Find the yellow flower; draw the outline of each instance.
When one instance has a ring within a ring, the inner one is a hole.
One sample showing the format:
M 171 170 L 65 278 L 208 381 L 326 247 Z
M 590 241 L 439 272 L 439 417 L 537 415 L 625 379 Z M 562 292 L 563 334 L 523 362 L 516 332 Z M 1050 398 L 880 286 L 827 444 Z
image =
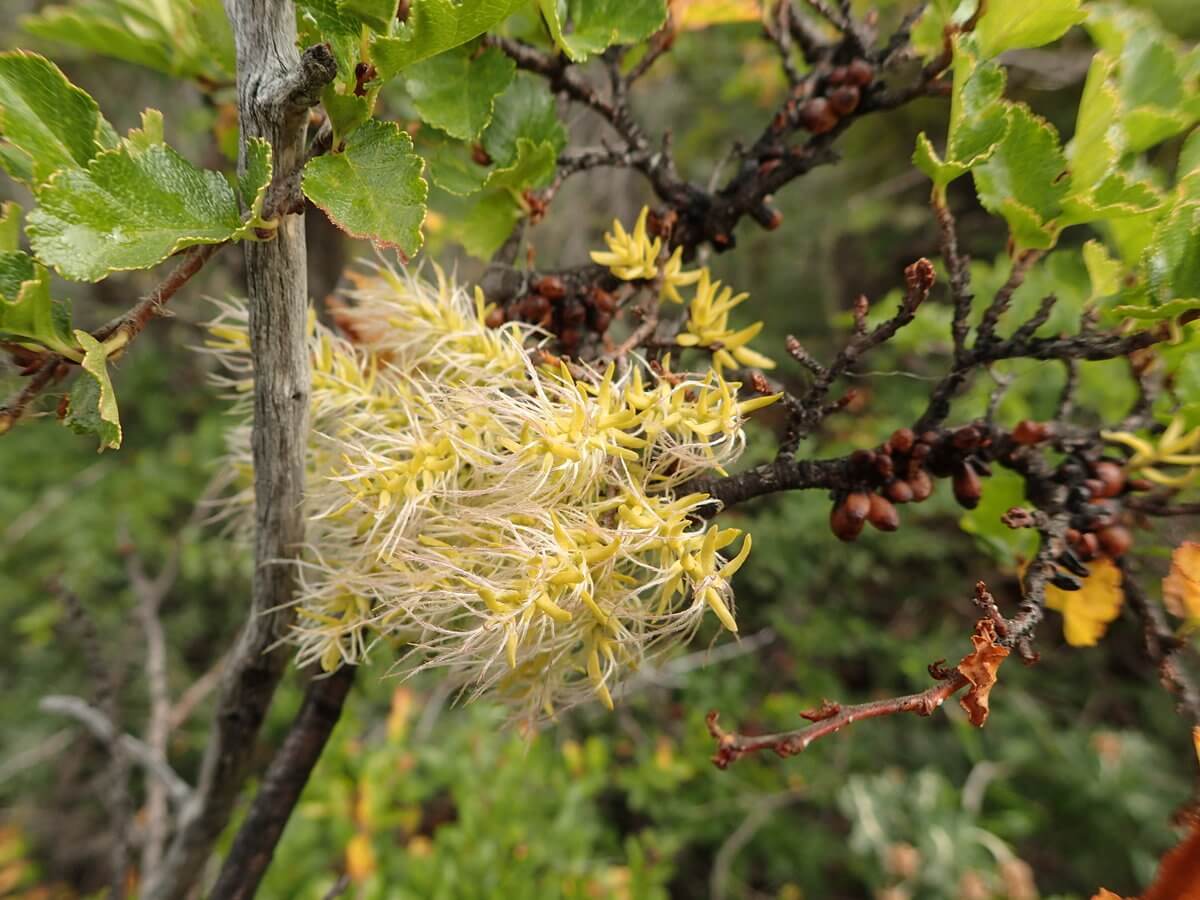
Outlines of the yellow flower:
M 639 363 L 625 371 L 533 365 L 526 349 L 538 332 L 516 323 L 489 330 L 486 306 L 439 272 L 434 283 L 384 269 L 375 277 L 359 277 L 336 318 L 342 334 L 310 321 L 309 347 L 313 366 L 312 429 L 307 448 L 308 547 L 297 567 L 297 618 L 291 634 L 300 664 L 318 663 L 328 670 L 394 647 L 411 666 L 443 666 L 474 693 L 496 692 L 534 718 L 591 698 L 611 707 L 623 681 L 642 664 L 688 639 L 706 615 L 736 632 L 731 578 L 751 551 L 749 535 L 730 560 L 721 555 L 742 533 L 704 524 L 712 503 L 708 495 L 678 490 L 696 477 L 725 470 L 744 448 L 743 418 L 775 397 L 737 400 L 737 388 L 717 371 L 672 372 L 669 356 L 657 375 Z M 240 389 L 250 372 L 244 306 L 226 303 L 210 329 L 228 373 L 223 383 Z M 231 473 L 251 471 L 250 430 L 247 423 L 228 435 Z M 248 487 L 229 501 L 245 522 L 252 518 L 252 492 Z M 249 400 L 242 392 L 238 404 L 249 422 Z
M 677 288 L 694 284 L 702 278 L 704 269 L 699 269 L 687 272 L 682 270 L 682 247 L 677 247 L 670 257 L 663 265 L 661 297 L 674 303 L 681 304 L 685 301 Z
M 657 261 L 662 248 L 662 238 L 649 239 L 646 223 L 649 209 L 643 206 L 632 233 L 627 233 L 619 220 L 613 220 L 613 233 L 606 233 L 604 237 L 610 251 L 593 251 L 590 256 L 594 262 L 608 267 L 613 274 L 623 280 L 652 279 L 658 275 Z
M 690 305 L 686 331 L 676 336 L 676 344 L 685 347 L 703 347 L 712 350 L 715 369 L 719 372 L 726 368 L 736 368 L 740 365 L 770 369 L 775 367 L 775 362 L 746 345 L 764 328 L 761 320 L 735 332 L 728 325 L 729 312 L 750 297 L 747 293 L 734 294 L 732 288 L 712 280 L 706 266 L 700 272 L 695 295 Z
M 1157 444 L 1128 431 L 1115 432 L 1102 430 L 1101 435 L 1105 440 L 1127 446 L 1135 451 L 1126 464 L 1127 471 L 1135 472 L 1155 483 L 1177 488 L 1188 485 L 1200 471 L 1200 436 L 1200 425 L 1185 432 L 1185 421 L 1183 415 L 1176 415 L 1158 439 Z M 1163 465 L 1182 466 L 1189 468 L 1184 473 L 1174 475 L 1161 471 Z

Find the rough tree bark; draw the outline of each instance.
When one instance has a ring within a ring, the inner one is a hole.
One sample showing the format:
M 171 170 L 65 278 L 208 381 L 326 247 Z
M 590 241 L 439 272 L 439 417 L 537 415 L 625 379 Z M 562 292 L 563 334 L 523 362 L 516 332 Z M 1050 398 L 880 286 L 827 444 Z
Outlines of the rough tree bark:
M 162 868 L 148 880 L 143 896 L 152 900 L 186 897 L 198 886 L 213 845 L 229 819 L 246 776 L 255 740 L 289 656 L 287 648 L 272 648 L 291 620 L 286 606 L 293 593 L 293 568 L 278 563 L 294 555 L 305 534 L 301 503 L 309 403 L 310 377 L 305 338 L 307 290 L 303 215 L 283 215 L 274 238 L 246 244 L 246 272 L 250 338 L 255 367 L 253 444 L 256 510 L 255 574 L 249 616 L 227 667 L 195 795 L 184 811 Z M 276 187 L 303 162 L 309 111 L 336 70 L 328 47 L 312 47 L 301 57 L 296 48 L 295 10 L 291 0 L 225 0 L 237 47 L 239 113 L 244 161 L 246 140 L 259 136 L 271 145 Z M 282 204 L 271 208 L 286 210 L 296 205 Z

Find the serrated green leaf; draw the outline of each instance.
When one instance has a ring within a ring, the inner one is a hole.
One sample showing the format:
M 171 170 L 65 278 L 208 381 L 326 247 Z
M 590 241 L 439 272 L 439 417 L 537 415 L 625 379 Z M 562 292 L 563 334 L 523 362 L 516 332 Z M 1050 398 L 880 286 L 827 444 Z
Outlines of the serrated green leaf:
M 1121 287 L 1121 277 L 1123 270 L 1121 263 L 1110 255 L 1106 247 L 1097 240 L 1088 240 L 1082 248 L 1082 256 L 1088 274 L 1091 287 L 1091 299 L 1097 299 L 1117 294 Z
M 180 249 L 196 244 L 219 243 L 241 235 L 243 224 L 230 183 L 218 173 L 198 169 L 169 147 L 157 144 L 137 153 L 126 145 L 93 158 L 86 169 L 69 169 L 59 172 L 38 193 L 39 207 L 29 215 L 27 231 L 35 255 L 68 279 L 96 281 L 115 271 L 152 267 Z
M 95 435 L 100 441 L 98 453 L 108 448 L 117 449 L 122 445 L 122 431 L 117 403 L 107 368 L 107 349 L 87 332 L 77 330 L 74 335 L 85 351 L 81 364 L 82 372 L 71 391 L 69 409 L 63 423 L 78 433 Z
M 1096 183 L 1116 165 L 1124 148 L 1124 135 L 1119 120 L 1119 93 L 1115 84 L 1116 59 L 1102 51 L 1095 54 L 1090 65 L 1077 113 L 1075 133 L 1067 149 L 1074 183 L 1083 187 Z
M 1062 203 L 1068 192 L 1069 180 L 1066 176 L 1066 163 L 1054 128 L 1021 105 L 1013 105 L 1009 111 L 1009 127 L 1005 137 L 988 161 L 973 170 L 978 195 L 983 207 L 1006 218 L 1015 241 L 1021 246 L 1042 249 L 1052 246 L 1059 228 L 1055 221 L 1062 212 Z
M 943 50 L 946 30 L 947 26 L 956 24 L 961 25 L 975 13 L 978 0 L 934 0 L 925 6 L 924 10 L 911 30 L 910 44 L 920 58 L 927 60 L 939 57 Z
M 381 77 L 385 79 L 392 77 L 409 66 L 465 43 L 497 25 L 524 4 L 525 0 L 422 0 L 413 4 L 406 22 L 398 26 L 396 35 L 376 37 L 372 45 L 372 57 Z
M 1080 0 L 1002 0 L 1002 2 L 989 2 L 975 29 L 983 59 L 991 59 L 1009 50 L 1038 47 L 1057 40 L 1074 25 L 1081 23 L 1087 15 L 1080 7 Z
M 130 131 L 125 139 L 131 150 L 138 151 L 143 151 L 152 146 L 165 143 L 163 117 L 161 111 L 148 108 L 141 113 L 142 128 Z
M 100 114 L 97 104 L 87 93 L 72 84 L 56 66 L 41 56 L 23 51 L 0 52 L 0 146 L 5 152 L 0 155 L 0 162 L 10 175 L 35 189 L 46 182 L 55 172 L 65 168 L 85 166 L 108 142 L 113 130 Z
M 1143 258 L 1143 265 L 1152 304 L 1162 306 L 1173 300 L 1200 298 L 1200 203 L 1188 202 L 1179 204 L 1155 229 L 1154 236 Z
M 490 258 L 505 242 L 515 226 L 526 213 L 509 193 L 501 191 L 483 193 L 463 218 L 453 223 L 452 232 L 470 254 L 482 259 Z
M 242 202 L 249 211 L 249 218 L 242 231 L 268 225 L 262 218 L 263 206 L 273 173 L 271 150 L 269 145 L 263 138 L 252 138 L 247 144 L 244 170 L 239 176 L 239 190 Z
M 581 62 L 617 43 L 632 43 L 645 39 L 660 29 L 666 21 L 667 10 L 665 0 L 537 0 L 556 45 L 573 61 Z
M 1075 185 L 1081 180 L 1072 177 L 1072 191 L 1063 203 L 1064 214 L 1062 226 L 1135 216 L 1154 211 L 1162 205 L 1164 199 L 1152 186 L 1145 182 L 1134 181 L 1122 172 L 1113 172 L 1082 194 L 1075 193 Z
M 24 29 L 39 37 L 184 78 L 204 76 L 214 80 L 231 77 L 234 72 L 234 50 L 231 30 L 220 0 L 169 0 L 148 4 L 137 0 L 86 0 L 68 5 L 50 5 L 36 15 L 22 19 Z
M 462 140 L 474 140 L 491 121 L 496 97 L 509 86 L 515 71 L 515 63 L 497 48 L 488 48 L 478 54 L 463 46 L 411 66 L 407 71 L 406 85 L 418 112 L 426 123 Z
M 523 138 L 534 144 L 549 143 L 557 154 L 566 144 L 566 132 L 558 116 L 554 98 L 539 79 L 527 73 L 518 73 L 506 90 L 496 98 L 492 122 L 484 132 L 481 141 L 485 150 L 495 163 L 504 166 L 512 163 L 518 152 L 518 141 Z
M 418 151 L 428 164 L 430 179 L 441 189 L 457 196 L 466 196 L 480 191 L 489 174 L 489 168 L 475 161 L 471 148 L 467 143 L 452 138 L 432 128 L 423 128 L 418 133 L 416 140 Z
M 48 271 L 27 254 L 17 250 L 0 252 L 0 340 L 46 348 L 72 359 L 78 358 L 78 349 L 72 336 L 69 312 L 65 306 L 51 299 L 49 288 L 50 278 Z
M 1004 70 L 994 63 L 978 61 L 976 43 L 971 35 L 959 35 L 954 39 L 953 81 L 951 106 L 945 161 L 938 156 L 927 136 L 920 135 L 913 162 L 934 181 L 937 192 L 942 193 L 948 184 L 990 158 L 1008 130 L 1008 104 L 1002 100 L 1006 80 Z
M 0 205 L 0 251 L 17 251 L 20 246 L 22 207 L 14 201 L 7 201 Z
M 382 246 L 398 247 L 404 254 L 413 255 L 421 246 L 421 227 L 425 216 L 428 187 L 421 175 L 424 161 L 414 152 L 412 138 L 395 123 L 371 120 L 349 135 L 343 152 L 316 157 L 305 167 L 302 184 L 305 195 L 324 211 L 337 226 L 352 236 L 369 239 Z
M 361 96 L 339 92 L 336 85 L 329 85 L 323 90 L 322 103 L 329 117 L 333 132 L 333 145 L 337 146 L 353 131 L 371 118 L 374 97 Z
M 493 188 L 500 188 L 517 191 L 544 186 L 552 177 L 555 170 L 556 156 L 555 148 L 547 142 L 535 143 L 525 138 L 518 138 L 516 157 L 509 165 L 492 170 L 484 184 L 484 189 Z

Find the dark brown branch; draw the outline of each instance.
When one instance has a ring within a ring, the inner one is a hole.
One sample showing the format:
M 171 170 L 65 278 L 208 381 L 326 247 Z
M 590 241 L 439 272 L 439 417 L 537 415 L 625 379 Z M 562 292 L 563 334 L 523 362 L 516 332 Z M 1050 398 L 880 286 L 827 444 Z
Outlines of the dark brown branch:
M 1122 587 L 1126 600 L 1140 620 L 1143 628 L 1145 652 L 1150 662 L 1157 667 L 1163 684 L 1176 696 L 1180 711 L 1195 725 L 1200 726 L 1200 689 L 1188 671 L 1184 669 L 1178 657 L 1185 644 L 1177 636 L 1164 615 L 1162 608 L 1148 599 L 1137 582 L 1128 562 L 1123 560 L 1120 566 L 1122 574 Z
M 346 698 L 355 678 L 356 667 L 344 666 L 333 673 L 310 681 L 301 707 L 284 741 L 267 770 L 250 809 L 235 838 L 210 896 L 224 900 L 253 897 L 271 861 L 276 845 L 311 774 L 340 716 Z

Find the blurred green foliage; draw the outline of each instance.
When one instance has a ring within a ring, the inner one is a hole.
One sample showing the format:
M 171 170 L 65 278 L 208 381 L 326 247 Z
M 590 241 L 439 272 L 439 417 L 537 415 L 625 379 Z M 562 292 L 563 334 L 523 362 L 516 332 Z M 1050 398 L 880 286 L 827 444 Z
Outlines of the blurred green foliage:
M 836 544 L 827 527 L 828 500 L 820 494 L 786 494 L 728 515 L 755 536 L 755 556 L 737 577 L 741 646 L 709 629 L 685 655 L 647 673 L 612 715 L 578 709 L 535 736 L 519 734 L 494 704 L 456 702 L 431 674 L 400 681 L 382 659 L 364 674 L 285 835 L 261 896 L 323 899 L 345 872 L 358 898 L 859 897 L 897 887 L 891 897 L 954 898 L 981 884 L 984 896 L 1013 897 L 1023 860 L 1044 896 L 1088 897 L 1099 884 L 1127 893 L 1144 884 L 1175 837 L 1169 822 L 1194 769 L 1186 727 L 1141 659 L 1138 626 L 1126 613 L 1099 648 L 1066 649 L 1053 616 L 1041 631 L 1037 667 L 1005 666 L 985 730 L 973 729 L 956 705 L 929 720 L 882 719 L 815 745 L 798 759 L 748 758 L 722 773 L 712 766 L 704 713 L 715 708 L 739 728 L 788 729 L 824 697 L 857 700 L 923 688 L 931 661 L 965 654 L 974 581 L 984 578 L 1004 604 L 1015 599 L 1018 544 L 995 517 L 1019 499 L 1020 483 L 995 477 L 979 509 L 963 518 L 944 487 L 893 535 L 868 534 L 851 549 Z M 153 572 L 179 541 L 181 572 L 163 610 L 175 698 L 215 665 L 241 622 L 249 580 L 248 556 L 216 525 L 201 524 L 194 507 L 220 466 L 225 404 L 206 383 L 207 359 L 197 352 L 205 295 L 237 285 L 237 254 L 225 253 L 221 265 L 175 300 L 179 319 L 155 324 L 114 370 L 127 440 L 119 454 L 96 455 L 45 415 L 0 441 L 0 637 L 7 648 L 0 716 L 0 893 L 57 884 L 85 894 L 104 885 L 104 751 L 68 724 L 35 711 L 42 694 L 91 692 L 79 637 L 54 594 L 68 588 L 91 610 L 122 680 L 122 704 L 130 729 L 145 719 L 142 640 L 123 557 L 136 549 Z M 819 356 L 836 347 L 851 299 L 861 292 L 886 316 L 904 264 L 937 248 L 924 181 L 908 163 L 917 132 L 944 127 L 944 103 L 925 100 L 857 124 L 838 144 L 844 162 L 816 170 L 775 198 L 785 224 L 771 235 L 743 226 L 737 251 L 711 260 L 718 274 L 754 294 L 746 313 L 769 323 L 759 346 L 777 346 L 791 332 Z M 638 113 L 656 131 L 672 128 L 684 173 L 705 180 L 733 140 L 757 134 L 786 89 L 776 58 L 751 24 L 685 34 L 634 97 Z M 922 411 L 930 380 L 943 369 L 949 311 L 936 295 L 899 339 L 872 359 L 854 412 L 833 417 L 811 452 L 823 455 L 876 444 Z M 174 106 L 172 139 L 200 158 L 228 138 L 228 120 L 194 91 L 117 63 L 81 56 L 65 66 L 123 129 L 144 105 Z M 645 184 L 602 171 L 567 183 L 545 224 L 530 235 L 540 264 L 577 263 L 615 215 L 628 223 L 646 198 Z M 1073 323 L 1090 290 L 1081 250 L 1066 246 L 1016 293 L 1013 317 L 1029 312 L 1051 288 L 1061 300 L 1048 334 Z M 1007 275 L 1002 233 L 961 183 L 949 191 L 971 250 L 977 294 L 987 296 Z M 999 409 L 1004 421 L 1051 415 L 1065 374 L 1041 363 L 997 365 L 994 375 L 1012 382 Z M 1120 362 L 1080 365 L 1080 405 L 1109 416 L 1132 400 Z M 76 316 L 95 325 L 125 307 L 148 283 L 131 275 L 76 295 Z M 347 252 L 339 239 L 311 220 L 314 295 L 333 286 Z M 1080 83 L 1044 89 L 1016 74 L 1015 91 L 1053 121 L 1071 121 Z M 171 759 L 187 778 L 197 771 L 208 711 L 204 704 L 172 736 Z M 1200 15 L 1187 0 L 1147 1 L 1184 38 L 1200 34 Z M 291 678 L 273 711 L 263 746 L 277 744 L 301 692 Z M 959 415 L 978 415 L 995 384 L 980 379 Z M 1179 348 L 1181 378 L 1199 379 L 1193 341 Z M 429 245 L 451 263 L 455 248 L 434 232 Z M 758 433 L 747 458 L 770 454 L 769 434 Z M 590 123 L 571 119 L 573 136 L 591 138 Z M 20 382 L 7 370 L 0 381 L 4 395 Z M 29 37 L 7 31 L 3 42 L 29 46 Z M 1069 35 L 1062 53 L 1081 49 Z

